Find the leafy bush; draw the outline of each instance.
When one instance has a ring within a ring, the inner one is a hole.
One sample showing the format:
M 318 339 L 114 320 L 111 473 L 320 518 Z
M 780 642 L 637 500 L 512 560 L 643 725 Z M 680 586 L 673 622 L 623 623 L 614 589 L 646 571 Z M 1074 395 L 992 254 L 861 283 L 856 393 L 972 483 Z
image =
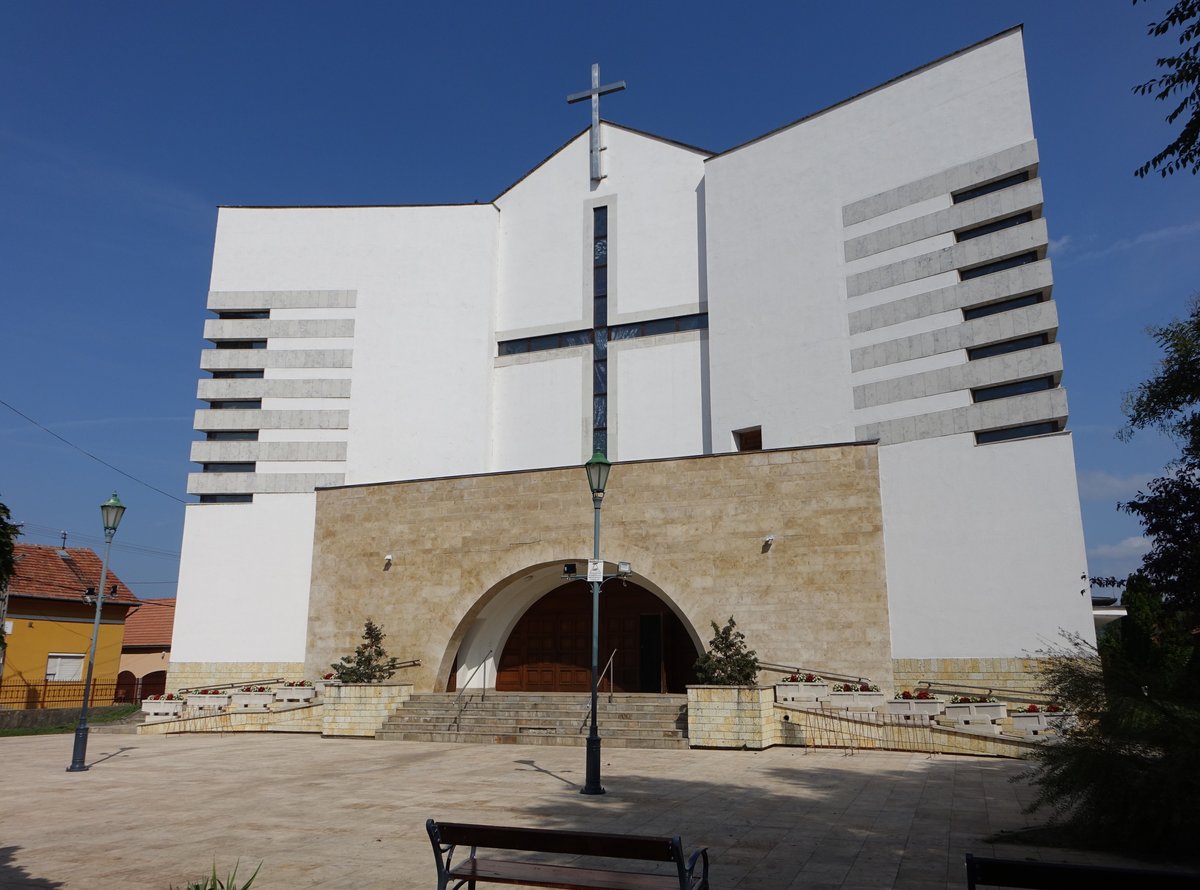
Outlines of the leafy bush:
M 1200 661 L 1189 634 L 1191 623 L 1165 607 L 1160 596 L 1136 583 L 1134 575 L 1124 597 L 1128 616 L 1114 625 L 1095 648 L 1074 636 L 1050 653 L 1042 675 L 1043 687 L 1077 720 L 1064 727 L 1062 742 L 1038 748 L 1035 766 L 1025 775 L 1038 785 L 1039 795 L 1029 810 L 1050 809 L 1052 821 L 1079 839 L 1096 838 L 1139 852 L 1190 850 L 1200 832 L 1200 693 L 1196 682 Z
M 369 618 L 365 623 L 362 638 L 363 642 L 359 644 L 352 655 L 343 656 L 339 662 L 331 665 L 335 679 L 344 683 L 363 683 L 380 682 L 393 676 L 398 668 L 399 660 L 388 656 L 382 645 L 385 633 Z
M 709 685 L 752 686 L 756 683 L 759 665 L 755 650 L 747 650 L 744 634 L 736 630 L 736 623 L 731 615 L 724 628 L 719 628 L 715 621 L 711 622 L 714 634 L 707 651 L 695 662 L 695 669 L 699 683 Z

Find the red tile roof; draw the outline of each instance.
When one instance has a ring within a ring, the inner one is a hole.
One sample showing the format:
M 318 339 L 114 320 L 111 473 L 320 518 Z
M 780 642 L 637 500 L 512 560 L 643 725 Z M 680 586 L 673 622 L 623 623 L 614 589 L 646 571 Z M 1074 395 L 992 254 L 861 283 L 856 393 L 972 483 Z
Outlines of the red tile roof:
M 89 587 L 99 587 L 102 561 L 91 549 L 74 547 L 63 550 L 54 546 L 16 543 L 14 547 L 15 572 L 9 582 L 9 596 L 27 596 L 78 601 Z M 133 593 L 109 568 L 106 586 L 110 590 L 115 583 L 118 590 L 115 597 L 107 596 L 105 600 L 134 604 L 137 600 Z
M 175 612 L 175 598 L 145 599 L 138 608 L 129 613 L 125 621 L 123 647 L 156 647 L 169 648 L 171 644 L 173 623 Z

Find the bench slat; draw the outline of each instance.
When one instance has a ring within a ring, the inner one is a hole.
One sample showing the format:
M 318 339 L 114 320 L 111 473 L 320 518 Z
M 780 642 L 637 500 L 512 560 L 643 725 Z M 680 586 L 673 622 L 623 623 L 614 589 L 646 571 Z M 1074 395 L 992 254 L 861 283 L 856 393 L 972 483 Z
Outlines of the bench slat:
M 463 863 L 451 870 L 450 874 L 453 879 L 472 879 L 486 882 L 557 888 L 568 890 L 572 888 L 591 888 L 595 890 L 677 890 L 680 881 L 676 875 L 651 875 L 615 872 L 604 870 L 516 861 L 475 859 Z
M 968 887 L 972 890 L 978 886 L 987 887 L 1020 888 L 1024 890 L 1133 890 L 1137 888 L 1153 888 L 1157 890 L 1199 890 L 1200 878 L 1194 874 L 1156 870 L 1018 860 L 995 859 L 986 857 L 978 857 L 968 853 L 965 857 L 968 875 Z
M 634 836 L 587 832 L 562 832 L 550 830 L 458 823 L 438 822 L 438 833 L 442 842 L 448 844 L 520 851 L 594 856 L 663 862 L 674 861 L 673 838 Z

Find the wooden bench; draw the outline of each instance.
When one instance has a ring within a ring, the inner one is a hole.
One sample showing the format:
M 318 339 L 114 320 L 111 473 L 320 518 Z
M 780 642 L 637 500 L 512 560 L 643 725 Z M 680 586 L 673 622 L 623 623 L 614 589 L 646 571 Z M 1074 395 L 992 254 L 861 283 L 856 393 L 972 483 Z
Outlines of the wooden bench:
M 476 882 L 558 888 L 587 888 L 591 890 L 709 890 L 707 848 L 699 849 L 685 862 L 680 838 L 639 836 L 442 822 L 429 819 L 426 824 L 437 864 L 438 890 L 456 890 L 464 886 L 474 890 Z M 476 854 L 478 849 L 557 854 L 676 864 L 676 873 L 624 871 L 500 858 L 481 858 Z M 455 864 L 453 860 L 456 848 L 469 848 L 470 854 Z M 702 874 L 695 874 L 698 862 L 702 862 Z
M 975 890 L 976 886 L 1014 888 L 1030 890 L 1157 890 L 1161 888 L 1168 890 L 1198 890 L 1200 886 L 1200 875 L 1169 871 L 1039 862 L 1027 860 L 1011 860 L 979 857 L 967 852 L 965 857 L 969 890 Z

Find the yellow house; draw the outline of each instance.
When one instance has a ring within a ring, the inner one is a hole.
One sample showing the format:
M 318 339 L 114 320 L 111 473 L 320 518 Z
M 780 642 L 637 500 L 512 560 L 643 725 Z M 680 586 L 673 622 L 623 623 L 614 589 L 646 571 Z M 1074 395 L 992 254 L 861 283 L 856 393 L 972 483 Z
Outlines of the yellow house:
M 101 560 L 91 549 L 15 544 L 15 575 L 10 579 L 5 627 L 7 644 L 0 667 L 0 708 L 74 707 L 80 705 L 95 614 L 94 600 L 86 595 L 100 585 Z M 109 570 L 97 644 L 92 703 L 101 706 L 114 702 L 126 613 L 137 604 L 136 596 Z

